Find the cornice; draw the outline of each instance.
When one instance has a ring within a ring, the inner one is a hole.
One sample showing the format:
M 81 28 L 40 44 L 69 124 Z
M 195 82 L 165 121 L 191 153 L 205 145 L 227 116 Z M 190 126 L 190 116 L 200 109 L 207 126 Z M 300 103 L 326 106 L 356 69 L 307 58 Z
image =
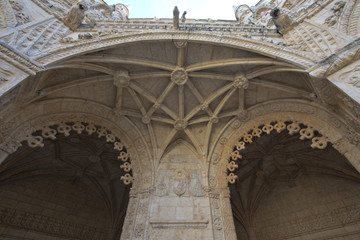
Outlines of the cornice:
M 166 30 L 168 29 L 159 30 L 147 29 L 149 30 L 122 32 L 109 33 L 108 35 L 94 37 L 90 39 L 82 39 L 75 42 L 65 43 L 60 45 L 56 48 L 50 49 L 45 53 L 36 57 L 35 60 L 44 65 L 49 65 L 75 55 L 77 55 L 95 51 L 109 47 L 118 46 L 118 45 L 143 41 L 156 41 L 161 40 L 165 41 L 182 40 L 200 42 L 206 42 L 212 44 L 219 44 L 224 46 L 242 49 L 246 50 L 277 59 L 282 60 L 295 65 L 303 69 L 310 68 L 314 63 L 310 57 L 304 54 L 296 52 L 283 46 L 280 46 L 270 42 L 264 42 L 264 38 L 258 40 L 250 37 L 238 36 L 232 36 L 231 34 L 221 33 L 217 33 L 206 31 L 188 31 Z
M 321 61 L 316 65 L 312 67 L 307 70 L 311 75 L 320 78 L 324 78 L 336 72 L 355 61 L 360 59 L 360 37 L 349 44 L 339 50 L 335 53 L 326 58 Z
M 39 64 L 25 56 L 10 46 L 3 42 L 0 42 L 0 58 L 4 59 L 7 62 L 15 66 L 19 69 L 30 75 L 34 75 L 38 72 L 43 70 L 43 67 Z

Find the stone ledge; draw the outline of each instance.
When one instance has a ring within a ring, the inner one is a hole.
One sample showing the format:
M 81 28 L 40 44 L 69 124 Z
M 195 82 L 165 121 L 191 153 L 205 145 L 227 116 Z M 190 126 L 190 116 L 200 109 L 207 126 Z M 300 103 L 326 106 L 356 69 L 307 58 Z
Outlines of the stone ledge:
M 208 220 L 150 220 L 150 223 L 153 228 L 206 228 L 209 222 Z

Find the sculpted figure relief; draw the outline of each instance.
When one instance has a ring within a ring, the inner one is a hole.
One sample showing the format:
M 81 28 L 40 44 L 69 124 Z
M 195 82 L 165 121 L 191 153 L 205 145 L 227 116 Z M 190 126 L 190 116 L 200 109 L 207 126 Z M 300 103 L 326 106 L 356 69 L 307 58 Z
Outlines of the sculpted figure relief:
M 24 6 L 19 2 L 15 0 L 11 0 L 10 3 L 14 11 L 18 24 L 18 25 L 22 25 L 22 24 L 30 22 L 30 19 L 28 15 L 24 10 Z
M 59 0 L 41 0 L 45 5 L 51 9 L 55 10 L 55 12 L 59 12 L 64 15 L 65 15 L 69 7 L 69 3 L 67 1 Z
M 350 84 L 357 88 L 360 88 L 360 66 L 357 66 L 352 70 L 346 73 L 345 74 L 343 78 L 345 81 L 345 82 Z
M 278 32 L 281 34 L 282 34 L 289 29 L 289 28 L 293 23 L 292 19 L 281 9 L 279 8 L 273 8 L 275 9 L 271 10 L 270 14 Z
M 334 6 L 331 10 L 333 11 L 333 14 L 327 18 L 325 19 L 325 23 L 331 26 L 335 25 L 337 21 L 340 16 L 343 9 L 346 3 L 345 1 L 337 1 Z
M 129 12 L 126 6 L 122 4 L 118 4 L 110 6 L 98 0 L 87 0 L 85 1 L 80 1 L 71 8 L 67 15 L 63 20 L 64 22 L 71 30 L 76 31 L 82 24 L 86 24 L 90 27 L 94 27 L 97 21 L 105 20 L 109 20 L 122 21 L 127 20 Z
M 68 26 L 71 30 L 75 31 L 82 23 L 84 19 L 85 16 L 85 12 L 87 9 L 86 5 L 82 3 L 78 3 L 71 8 L 67 15 L 63 20 L 66 26 Z

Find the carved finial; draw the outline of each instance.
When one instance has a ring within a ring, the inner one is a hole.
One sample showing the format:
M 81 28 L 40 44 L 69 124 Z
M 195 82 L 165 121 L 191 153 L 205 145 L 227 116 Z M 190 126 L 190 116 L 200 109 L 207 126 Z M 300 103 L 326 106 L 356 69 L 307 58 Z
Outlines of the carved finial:
M 186 19 L 185 15 L 187 14 L 187 11 L 184 11 L 181 18 L 181 22 L 184 23 L 185 23 Z
M 173 25 L 174 29 L 178 30 L 179 28 L 179 11 L 176 5 L 173 11 Z

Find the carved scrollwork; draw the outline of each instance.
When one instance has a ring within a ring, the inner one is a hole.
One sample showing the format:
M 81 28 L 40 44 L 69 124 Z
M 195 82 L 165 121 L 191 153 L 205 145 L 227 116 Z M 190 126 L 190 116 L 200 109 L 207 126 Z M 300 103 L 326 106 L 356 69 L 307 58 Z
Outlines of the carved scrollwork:
M 314 137 L 314 129 L 311 127 L 309 127 L 305 129 L 301 129 L 300 132 L 301 137 L 299 138 L 302 140 L 306 139 L 310 139 Z
M 57 131 L 54 129 L 49 128 L 51 127 L 45 126 L 42 130 L 42 136 L 45 138 L 49 138 L 53 140 L 56 139 L 56 135 Z
M 327 137 L 316 137 L 312 139 L 312 142 L 311 146 L 312 148 L 325 149 L 327 145 L 328 139 Z
M 119 167 L 122 169 L 124 169 L 125 172 L 130 172 L 132 168 L 131 164 L 129 162 L 125 162 L 124 164 Z
M 128 173 L 126 173 L 123 177 L 122 175 L 120 179 L 123 180 L 124 184 L 127 185 L 128 185 L 133 181 L 133 177 Z
M 69 136 L 70 135 L 71 127 L 72 126 L 70 126 L 65 123 L 60 123 L 57 129 L 58 132 L 64 134 L 65 136 Z
M 125 147 L 123 143 L 118 141 L 117 140 L 114 144 L 114 149 L 119 150 L 117 151 L 122 151 L 124 148 Z
M 286 129 L 286 124 L 281 120 L 280 120 L 274 125 L 274 129 L 279 133 L 285 129 Z
M 230 173 L 227 177 L 228 182 L 232 184 L 236 182 L 234 181 L 239 177 L 233 173 Z
M 83 133 L 82 132 L 85 128 L 85 126 L 80 122 L 76 122 L 73 126 L 72 124 L 72 129 L 78 133 L 79 134 Z
M 219 218 L 215 218 L 214 221 L 214 228 L 217 230 L 221 230 L 223 228 L 223 224 L 222 223 L 221 218 L 217 217 Z
M 28 136 L 24 139 L 27 141 L 29 147 L 35 148 L 36 147 L 42 147 L 44 146 L 43 139 L 41 136 Z
M 96 132 L 97 129 L 96 128 L 94 124 L 88 124 L 85 129 L 89 136 L 90 135 L 91 135 Z
M 336 24 L 346 3 L 345 1 L 340 1 L 336 2 L 331 10 L 332 10 L 332 15 L 325 19 L 325 23 L 330 26 L 332 26 Z
M 125 152 L 121 152 L 119 156 L 118 155 L 118 159 L 124 162 L 126 162 L 128 159 L 128 154 Z
M 237 167 L 238 169 L 238 165 L 233 161 L 230 161 L 232 162 L 228 163 L 227 167 L 229 171 L 234 171 Z

